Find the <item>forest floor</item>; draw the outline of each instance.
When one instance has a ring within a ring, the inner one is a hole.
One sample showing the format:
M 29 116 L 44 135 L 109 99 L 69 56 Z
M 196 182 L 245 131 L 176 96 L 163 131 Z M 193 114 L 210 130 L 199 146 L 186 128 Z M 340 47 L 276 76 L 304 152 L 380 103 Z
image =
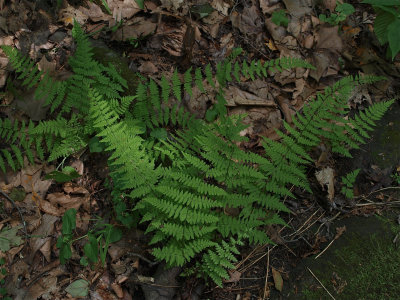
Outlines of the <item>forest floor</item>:
M 166 296 L 159 299 L 230 299 L 234 300 L 267 299 L 353 299 L 347 295 L 360 295 L 351 279 L 325 268 L 326 279 L 318 272 L 303 274 L 299 270 L 306 260 L 329 251 L 352 231 L 357 231 L 352 222 L 375 224 L 370 231 L 359 233 L 363 237 L 386 231 L 388 240 L 376 242 L 388 246 L 383 254 L 379 251 L 365 254 L 382 258 L 387 263 L 372 269 L 386 274 L 381 281 L 397 279 L 400 275 L 400 268 L 384 269 L 400 260 L 390 245 L 392 241 L 399 243 L 400 205 L 400 106 L 398 101 L 381 122 L 370 143 L 354 154 L 355 159 L 345 160 L 322 148 L 315 153 L 316 160 L 309 170 L 314 194 L 296 192 L 297 199 L 285 199 L 293 214 L 282 216 L 290 227 L 272 226 L 265 228 L 275 245 L 243 246 L 235 270 L 230 271 L 231 278 L 221 287 L 194 277 L 177 277 L 173 274 L 157 271 L 142 227 L 124 232 L 121 240 L 109 246 L 105 264 L 85 267 L 79 264 L 85 239 L 77 240 L 73 245 L 72 259 L 61 265 L 56 241 L 61 232 L 61 218 L 68 208 L 77 208 L 77 230 L 82 236 L 102 224 L 115 224 L 110 194 L 106 187 L 108 173 L 106 157 L 84 151 L 57 163 L 28 166 L 18 172 L 0 173 L 0 285 L 4 298 L 19 299 L 68 299 L 87 294 L 87 299 L 145 299 L 144 287 L 166 289 Z M 243 48 L 245 58 L 265 61 L 288 56 L 304 59 L 315 66 L 315 70 L 296 69 L 274 74 L 268 78 L 231 85 L 227 91 L 229 114 L 246 113 L 245 123 L 249 125 L 244 133 L 250 140 L 240 146 L 259 153 L 262 137 L 278 140 L 275 129 L 283 127 L 283 120 L 291 123 L 291 116 L 320 91 L 345 76 L 371 74 L 385 76 L 388 80 L 369 86 L 357 88 L 348 102 L 353 111 L 362 110 L 373 103 L 400 95 L 400 54 L 392 60 L 386 57 L 386 47 L 380 45 L 374 34 L 374 9 L 358 0 L 348 1 L 356 10 L 335 25 L 321 21 L 320 14 L 333 15 L 340 0 L 220 0 L 204 1 L 160 0 L 144 1 L 144 10 L 133 0 L 82 1 L 78 0 L 55 1 L 51 0 L 0 0 L 0 45 L 14 46 L 60 80 L 70 75 L 67 62 L 75 47 L 70 32 L 75 19 L 91 37 L 96 59 L 114 63 L 126 78 L 133 78 L 137 71 L 158 81 L 162 75 L 170 77 L 176 69 L 182 74 L 190 67 L 203 67 L 209 63 L 214 67 L 231 54 L 234 48 Z M 45 120 L 48 109 L 34 101 L 32 91 L 21 90 L 13 85 L 14 75 L 6 57 L 0 50 L 0 86 L 2 93 L 0 113 L 8 118 L 21 120 L 27 117 L 35 121 Z M 61 164 L 74 167 L 80 177 L 63 184 L 44 178 Z M 340 193 L 340 177 L 357 168 L 361 169 L 354 187 L 354 199 L 346 200 Z M 202 119 L 214 100 L 203 95 L 186 101 L 185 108 Z M 387 230 L 365 217 L 375 218 L 384 215 L 394 231 Z M 313 174 L 323 170 L 329 171 L 328 182 L 320 184 Z M 301 286 L 301 279 L 314 281 L 308 286 Z M 359 269 L 369 270 L 366 264 Z M 25 233 L 22 220 L 27 223 Z M 357 261 L 347 262 L 356 265 Z

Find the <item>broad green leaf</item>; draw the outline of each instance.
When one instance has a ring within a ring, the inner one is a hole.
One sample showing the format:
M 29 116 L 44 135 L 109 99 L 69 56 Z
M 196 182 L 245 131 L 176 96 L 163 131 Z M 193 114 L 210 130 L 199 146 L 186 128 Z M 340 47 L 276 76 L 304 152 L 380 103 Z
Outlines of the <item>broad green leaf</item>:
M 377 15 L 377 16 L 374 22 L 374 31 L 378 39 L 382 46 L 388 42 L 388 26 L 394 22 L 396 18 L 393 14 L 384 11 L 380 9 L 376 9 Z
M 100 139 L 96 136 L 92 138 L 91 138 L 88 143 L 90 152 L 93 153 L 99 153 L 104 151 L 106 147 L 105 147 L 104 143 L 101 143 Z
M 72 209 L 68 209 L 64 214 L 62 218 L 62 234 L 65 235 L 71 234 L 76 227 L 76 214 L 77 212 L 75 208 L 70 208 Z
M 98 260 L 99 251 L 98 242 L 96 238 L 91 234 L 89 234 L 89 242 L 85 244 L 84 248 L 84 252 L 87 257 L 92 263 L 96 263 Z
M 11 228 L 7 228 L 3 229 L 0 233 L 0 250 L 4 252 L 8 251 L 11 247 L 15 246 L 19 246 L 22 242 L 22 238 L 18 236 L 17 237 L 17 233 L 20 228 L 18 225 L 17 227 Z
M 61 183 L 67 182 L 77 178 L 81 176 L 80 175 L 73 167 L 67 166 L 61 171 L 55 171 L 51 172 L 45 176 L 45 179 L 54 179 L 56 182 Z
M 355 11 L 353 5 L 347 3 L 343 3 L 338 5 L 337 6 L 335 10 L 340 13 L 345 15 L 348 16 L 354 13 Z
M 107 227 L 106 232 L 108 236 L 109 234 L 109 243 L 114 243 L 118 241 L 122 238 L 122 231 L 118 228 L 111 225 L 112 226 Z
M 68 293 L 73 297 L 86 297 L 88 294 L 89 287 L 89 283 L 85 280 L 81 279 L 79 279 L 70 284 L 65 290 Z
M 62 242 L 61 244 L 59 257 L 61 264 L 65 264 L 66 261 L 70 258 L 71 258 L 72 254 L 71 245 L 68 243 L 66 243 Z
M 394 58 L 400 50 L 400 31 L 399 33 L 400 27 L 400 19 L 396 18 L 394 22 L 391 23 L 388 27 L 388 39 L 390 48 L 392 55 L 392 61 Z

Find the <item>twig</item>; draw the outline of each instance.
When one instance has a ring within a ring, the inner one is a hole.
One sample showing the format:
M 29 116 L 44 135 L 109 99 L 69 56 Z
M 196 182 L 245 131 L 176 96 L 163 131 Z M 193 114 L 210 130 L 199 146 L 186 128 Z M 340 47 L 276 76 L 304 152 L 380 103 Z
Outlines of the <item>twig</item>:
M 161 262 L 155 261 L 157 262 L 153 262 L 141 255 L 137 253 L 131 252 L 129 252 L 129 255 L 134 256 L 135 256 L 149 264 L 151 267 L 160 263 Z
M 307 266 L 308 271 L 312 274 L 312 275 L 324 289 L 329 295 L 332 299 L 337 300 L 334 297 L 322 283 Z
M 316 259 L 322 255 L 333 243 L 336 239 L 334 239 L 326 246 L 328 247 L 324 247 L 326 248 L 318 254 L 315 258 Z
M 265 281 L 264 292 L 263 296 L 263 300 L 267 299 L 266 298 L 266 290 L 268 287 L 268 281 L 269 271 L 270 257 L 269 252 L 269 248 L 268 246 L 268 250 L 267 254 L 268 252 L 267 261 L 267 269 Z
M 375 193 L 377 193 L 385 190 L 396 189 L 400 189 L 400 187 L 385 187 L 387 188 L 382 188 L 375 191 L 370 192 L 367 196 L 362 196 L 364 195 L 360 196 L 354 198 L 357 199 L 361 199 L 359 198 L 363 199 L 362 198 L 366 199 L 367 198 L 371 195 Z
M 20 216 L 23 226 L 23 230 L 27 240 L 29 237 L 26 226 L 26 223 L 23 216 L 21 209 L 16 204 L 13 199 L 10 198 L 6 193 L 1 190 L 0 189 L 0 194 L 7 199 L 18 212 Z

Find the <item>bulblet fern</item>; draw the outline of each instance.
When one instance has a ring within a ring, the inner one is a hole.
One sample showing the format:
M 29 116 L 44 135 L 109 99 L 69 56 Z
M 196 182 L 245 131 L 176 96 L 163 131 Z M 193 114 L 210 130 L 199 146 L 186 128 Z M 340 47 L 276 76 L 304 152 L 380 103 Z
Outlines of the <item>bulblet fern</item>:
M 357 85 L 370 83 L 383 79 L 379 77 L 346 77 L 319 94 L 293 117 L 293 127 L 284 121 L 285 132 L 277 131 L 281 141 L 263 140 L 264 156 L 242 150 L 236 144 L 247 139 L 239 134 L 245 128 L 240 117 L 227 115 L 224 92 L 229 82 L 267 77 L 269 72 L 299 67 L 312 68 L 310 64 L 299 59 L 283 58 L 266 62 L 256 61 L 238 63 L 241 50 L 235 50 L 229 58 L 218 64 L 214 76 L 210 64 L 203 69 L 188 70 L 181 81 L 176 69 L 170 80 L 163 75 L 158 85 L 154 80 L 143 78 L 138 84 L 136 95 L 123 97 L 121 93 L 128 85 L 112 65 L 104 66 L 93 59 L 89 40 L 77 23 L 72 32 L 77 43 L 76 53 L 68 60 L 74 74 L 66 80 L 59 82 L 38 71 L 34 64 L 10 47 L 1 46 L 23 83 L 28 86 L 37 86 L 36 93 L 38 97 L 48 96 L 45 103 L 51 107 L 51 119 L 37 123 L 0 120 L 0 138 L 8 146 L 0 150 L 0 167 L 4 172 L 7 163 L 14 169 L 23 167 L 24 155 L 33 163 L 34 155 L 52 160 L 69 155 L 86 146 L 89 140 L 95 135 L 104 146 L 107 153 L 117 218 L 125 224 L 135 225 L 133 216 L 140 216 L 141 222 L 148 224 L 146 233 L 152 235 L 153 255 L 159 260 L 163 260 L 170 266 L 182 266 L 195 259 L 192 271 L 206 275 L 220 286 L 223 278 L 228 278 L 227 268 L 234 268 L 238 247 L 247 240 L 254 244 L 272 243 L 265 231 L 265 225 L 285 224 L 278 212 L 290 212 L 281 201 L 281 197 L 293 197 L 290 187 L 294 186 L 309 190 L 305 167 L 312 161 L 308 151 L 322 142 L 329 144 L 334 152 L 349 156 L 349 150 L 366 141 L 368 134 L 393 102 L 388 101 L 375 104 L 349 120 L 344 118 L 348 111 L 347 100 L 353 88 Z M 197 119 L 183 108 L 181 101 L 184 92 L 192 96 L 194 86 L 206 94 L 205 83 L 212 87 L 217 95 L 213 110 L 218 120 L 209 122 Z

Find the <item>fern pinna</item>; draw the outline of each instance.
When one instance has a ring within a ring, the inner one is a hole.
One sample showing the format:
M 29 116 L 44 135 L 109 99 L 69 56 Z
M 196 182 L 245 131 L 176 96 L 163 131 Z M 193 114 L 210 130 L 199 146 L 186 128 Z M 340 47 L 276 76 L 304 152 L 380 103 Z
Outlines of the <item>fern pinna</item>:
M 228 278 L 227 268 L 232 268 L 238 253 L 237 247 L 247 240 L 254 244 L 271 243 L 265 232 L 265 225 L 286 223 L 279 217 L 279 212 L 290 212 L 280 199 L 292 195 L 290 187 L 294 185 L 309 190 L 305 168 L 312 160 L 307 152 L 322 142 L 329 144 L 333 151 L 349 156 L 349 149 L 365 141 L 376 120 L 380 118 L 393 101 L 382 102 L 374 105 L 349 120 L 342 117 L 348 112 L 347 99 L 354 86 L 382 79 L 377 77 L 346 77 L 320 94 L 293 117 L 294 126 L 284 123 L 285 132 L 277 131 L 281 138 L 280 142 L 264 139 L 265 156 L 243 151 L 236 143 L 246 140 L 239 134 L 245 127 L 238 116 L 228 116 L 225 105 L 224 90 L 231 82 L 269 76 L 267 72 L 297 67 L 312 68 L 310 64 L 299 59 L 283 58 L 267 62 L 255 61 L 239 63 L 237 57 L 241 50 L 235 50 L 230 57 L 216 66 L 216 76 L 209 64 L 203 69 L 190 69 L 180 78 L 176 70 L 169 81 L 164 75 L 159 82 L 142 78 L 135 95 L 122 97 L 121 93 L 126 86 L 126 81 L 111 66 L 103 66 L 92 58 L 90 43 L 80 27 L 75 23 L 73 33 L 77 43 L 76 54 L 69 60 L 74 74 L 65 81 L 59 82 L 38 71 L 34 64 L 9 47 L 3 47 L 16 71 L 28 86 L 37 85 L 37 97 L 47 96 L 53 119 L 37 123 L 2 120 L 0 124 L 0 137 L 8 145 L 0 152 L 0 166 L 4 172 L 6 163 L 15 168 L 22 167 L 24 154 L 32 163 L 35 152 L 42 160 L 47 152 L 49 161 L 67 156 L 85 146 L 94 136 L 101 141 L 107 153 L 117 218 L 126 225 L 135 225 L 132 216 L 140 216 L 141 222 L 147 225 L 147 233 L 152 235 L 153 255 L 159 260 L 164 260 L 170 266 L 182 266 L 196 258 L 192 270 L 211 277 L 220 286 L 223 278 Z M 211 110 L 216 120 L 210 123 L 200 120 L 184 110 L 182 103 L 183 93 L 192 95 L 194 86 L 205 93 L 205 84 L 213 88 L 216 94 L 216 100 Z

